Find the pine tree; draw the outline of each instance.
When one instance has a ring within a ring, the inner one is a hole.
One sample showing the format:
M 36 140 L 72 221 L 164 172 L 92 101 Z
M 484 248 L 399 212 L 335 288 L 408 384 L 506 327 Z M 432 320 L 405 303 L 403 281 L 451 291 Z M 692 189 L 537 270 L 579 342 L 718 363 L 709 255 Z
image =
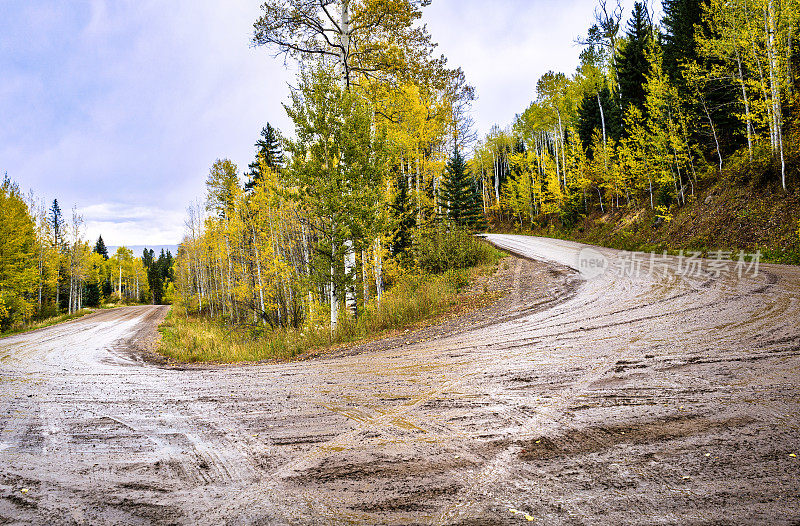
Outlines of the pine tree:
M 622 103 L 623 109 L 627 109 L 630 105 L 634 105 L 644 112 L 646 94 L 644 88 L 647 74 L 650 68 L 646 55 L 646 51 L 653 38 L 652 25 L 648 11 L 643 2 L 635 2 L 631 18 L 628 22 L 626 37 L 615 58 L 617 71 L 619 76 L 619 92 Z
M 99 236 L 94 249 L 94 252 L 103 256 L 104 260 L 109 260 L 108 252 L 107 248 L 102 237 L 103 236 Z
M 49 213 L 50 228 L 52 235 L 52 244 L 55 261 L 54 265 L 56 270 L 55 287 L 55 302 L 57 310 L 61 308 L 61 298 L 60 291 L 61 287 L 62 265 L 65 250 L 65 232 L 66 224 L 59 205 L 57 199 L 54 200 Z
M 390 218 L 394 226 L 389 243 L 389 248 L 392 256 L 403 258 L 408 252 L 412 245 L 412 232 L 416 225 L 415 215 L 412 207 L 407 180 L 402 174 L 398 174 L 395 183 L 395 190 L 392 196 L 390 204 Z
M 245 185 L 245 190 L 251 190 L 259 181 L 264 180 L 265 176 L 263 172 L 264 166 L 276 172 L 280 170 L 283 166 L 284 159 L 280 143 L 280 133 L 268 123 L 262 130 L 261 135 L 262 138 L 257 141 L 255 145 L 257 149 L 256 159 L 248 165 L 249 170 L 245 175 L 249 178 Z
M 458 225 L 474 227 L 481 221 L 482 215 L 475 186 L 470 177 L 466 161 L 456 147 L 445 168 L 445 176 L 440 189 L 439 199 L 446 219 Z
M 663 67 L 670 80 L 680 88 L 681 76 L 681 64 L 687 62 L 696 62 L 698 58 L 695 36 L 695 25 L 700 24 L 703 6 L 707 4 L 707 0 L 663 0 L 662 4 L 664 13 L 662 21 L 663 32 L 661 39 L 663 54 Z

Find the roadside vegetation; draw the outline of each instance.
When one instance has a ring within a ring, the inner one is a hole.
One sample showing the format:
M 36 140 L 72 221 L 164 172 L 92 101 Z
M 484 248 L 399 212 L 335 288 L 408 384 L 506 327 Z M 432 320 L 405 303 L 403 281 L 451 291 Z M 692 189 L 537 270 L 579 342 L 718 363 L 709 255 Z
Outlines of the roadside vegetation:
M 468 112 L 475 95 L 462 70 L 433 54 L 435 46 L 423 23 L 423 1 L 404 0 L 391 4 L 339 0 L 324 8 L 298 0 L 268 0 L 255 24 L 252 43 L 302 65 L 285 108 L 294 128 L 289 139 L 267 123 L 256 143 L 256 156 L 243 173 L 230 159 L 217 159 L 208 173 L 205 199 L 189 209 L 186 233 L 175 260 L 175 310 L 164 328 L 163 352 L 179 360 L 254 360 L 292 357 L 309 349 L 348 341 L 406 325 L 447 310 L 465 277 L 463 269 L 488 261 L 470 254 L 470 232 L 511 229 L 638 249 L 763 249 L 771 261 L 797 261 L 797 196 L 800 150 L 798 57 L 791 46 L 800 23 L 800 9 L 768 0 L 741 2 L 663 0 L 664 19 L 656 22 L 646 2 L 636 2 L 628 17 L 619 3 L 599 2 L 581 43 L 580 66 L 571 75 L 550 70 L 536 82 L 536 98 L 504 129 L 497 126 L 479 140 Z
M 587 215 L 580 215 L 574 222 L 565 223 L 556 215 L 538 217 L 534 225 L 521 226 L 512 222 L 496 222 L 492 230 L 505 232 L 559 238 L 631 251 L 652 252 L 700 252 L 705 258 L 715 251 L 730 252 L 734 258 L 742 251 L 748 254 L 761 253 L 761 262 L 800 265 L 800 195 L 792 194 L 776 199 L 772 191 L 726 182 L 701 190 L 682 207 L 675 209 L 668 217 L 658 211 L 633 206 L 603 213 L 595 211 Z
M 0 333 L 0 338 L 3 338 L 17 334 L 39 329 L 47 327 L 78 318 L 96 311 L 98 309 L 90 308 L 84 308 L 69 314 L 66 313 L 55 316 L 34 321 L 24 325 L 19 325 L 14 328 L 4 332 Z
M 68 220 L 64 217 L 57 199 L 48 204 L 31 195 L 25 196 L 18 185 L 5 176 L 0 183 L 0 334 L 19 332 L 51 324 L 92 308 L 110 305 L 169 302 L 174 292 L 172 281 L 172 254 L 162 252 L 157 258 L 152 250 L 145 249 L 141 258 L 134 257 L 131 251 L 123 246 L 110 256 L 101 235 L 93 247 L 83 236 L 84 220 L 74 207 Z
M 414 269 L 387 273 L 387 288 L 380 301 L 372 299 L 354 316 L 346 310 L 341 310 L 335 330 L 331 331 L 329 323 L 324 322 L 330 314 L 327 310 L 315 313 L 310 319 L 315 320 L 300 327 L 267 327 L 249 324 L 237 324 L 189 312 L 180 304 L 174 306 L 160 329 L 162 336 L 159 350 L 163 355 L 180 362 L 209 362 L 224 363 L 287 360 L 311 351 L 320 351 L 329 347 L 381 336 L 423 323 L 430 323 L 453 311 L 485 304 L 496 299 L 496 295 L 485 291 L 465 291 L 477 276 L 495 273 L 499 260 L 506 254 L 462 231 L 436 232 L 417 248 Z

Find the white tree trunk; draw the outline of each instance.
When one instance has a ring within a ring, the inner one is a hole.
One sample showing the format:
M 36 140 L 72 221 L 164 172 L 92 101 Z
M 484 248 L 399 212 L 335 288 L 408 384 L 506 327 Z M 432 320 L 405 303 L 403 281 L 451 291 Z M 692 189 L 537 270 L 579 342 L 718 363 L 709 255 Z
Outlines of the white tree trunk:
M 736 54 L 738 69 L 738 75 L 743 97 L 743 102 L 745 107 L 746 123 L 746 128 L 748 145 L 749 157 L 750 161 L 753 161 L 752 142 L 752 125 L 750 113 L 749 101 L 747 95 L 746 87 L 743 78 L 743 72 L 740 54 L 737 46 Z
M 369 287 L 368 270 L 368 263 L 367 252 L 366 250 L 362 250 L 361 258 L 362 268 L 363 299 L 363 303 L 365 307 L 369 300 L 370 291 Z
M 355 293 L 355 286 L 350 284 L 350 283 L 355 281 L 355 275 L 354 271 L 356 264 L 355 252 L 353 248 L 353 242 L 350 240 L 346 240 L 344 244 L 345 250 L 344 263 L 345 261 L 345 274 L 348 285 L 346 286 L 345 299 L 345 303 L 349 313 L 355 315 L 356 313 L 357 305 Z
M 775 25 L 773 0 L 769 0 L 765 14 L 765 26 L 768 36 L 768 44 L 767 48 L 770 68 L 770 87 L 775 134 L 775 143 L 781 162 L 781 181 L 783 189 L 786 190 L 785 165 L 782 135 L 782 112 L 780 98 L 780 92 L 777 79 L 778 77 L 777 73 L 776 54 L 774 42 Z
M 336 246 L 332 242 L 331 247 L 332 258 L 331 256 L 330 279 L 330 314 L 331 330 L 332 334 L 336 330 L 338 319 L 338 300 L 336 292 L 335 273 L 335 260 Z
M 383 292 L 382 269 L 382 248 L 380 239 L 376 239 L 374 251 L 375 263 L 374 269 L 376 289 L 376 300 L 379 305 L 380 303 Z

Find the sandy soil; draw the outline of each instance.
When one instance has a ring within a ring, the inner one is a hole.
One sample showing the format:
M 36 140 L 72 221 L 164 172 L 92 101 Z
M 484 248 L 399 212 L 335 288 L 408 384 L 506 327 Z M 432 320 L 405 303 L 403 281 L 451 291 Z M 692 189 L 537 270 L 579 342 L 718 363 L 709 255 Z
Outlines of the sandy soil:
M 491 236 L 492 242 L 547 265 L 513 259 L 511 292 L 495 306 L 434 326 L 321 358 L 287 364 L 185 370 L 152 364 L 146 357 L 164 307 L 133 307 L 100 312 L 71 322 L 0 340 L 0 523 L 151 524 L 797 524 L 800 517 L 800 417 L 800 268 L 764 264 L 758 276 L 674 276 L 678 262 L 672 257 L 661 272 L 631 277 L 610 272 L 584 281 L 574 270 L 581 244 L 516 236 Z M 620 253 L 599 249 L 613 263 Z

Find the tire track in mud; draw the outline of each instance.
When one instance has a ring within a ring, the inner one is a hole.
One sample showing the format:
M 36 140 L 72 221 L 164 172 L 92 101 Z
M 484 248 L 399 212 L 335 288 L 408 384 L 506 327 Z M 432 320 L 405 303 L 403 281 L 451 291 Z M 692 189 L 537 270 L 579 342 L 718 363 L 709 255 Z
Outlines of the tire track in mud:
M 786 453 L 800 427 L 800 336 L 797 324 L 800 271 L 771 265 L 756 279 L 673 279 L 668 274 L 640 278 L 606 277 L 579 283 L 564 276 L 582 245 L 550 240 L 497 236 L 529 258 L 550 260 L 555 275 L 540 281 L 540 296 L 522 293 L 533 273 L 517 259 L 507 311 L 433 340 L 334 358 L 280 365 L 172 370 L 142 360 L 141 348 L 159 313 L 145 307 L 110 313 L 0 345 L 0 377 L 0 518 L 39 523 L 70 517 L 73 522 L 222 523 L 321 523 L 420 524 L 517 523 L 507 508 L 530 511 L 537 523 L 715 522 L 720 521 L 788 523 L 792 516 L 785 506 L 800 505 L 800 491 L 791 488 L 800 471 Z M 50 464 L 56 455 L 65 461 L 63 468 Z M 22 497 L 21 484 L 35 489 Z M 754 489 L 735 488 L 746 480 Z

